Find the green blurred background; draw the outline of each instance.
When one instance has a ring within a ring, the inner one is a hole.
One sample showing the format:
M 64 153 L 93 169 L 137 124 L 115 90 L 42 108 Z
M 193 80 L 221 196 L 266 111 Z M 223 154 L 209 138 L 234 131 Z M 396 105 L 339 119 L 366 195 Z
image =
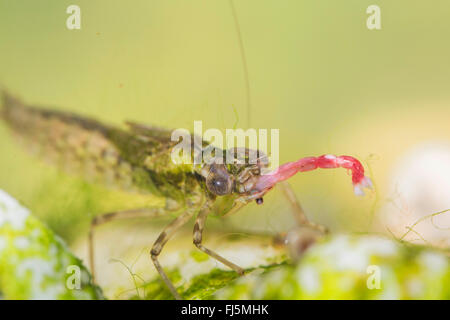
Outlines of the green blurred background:
M 419 1 L 345 0 L 293 1 L 234 0 L 248 64 L 252 105 L 247 119 L 246 87 L 237 34 L 229 1 L 178 0 L 135 0 L 131 2 L 114 0 L 59 0 L 0 0 L 0 83 L 27 102 L 76 112 L 119 125 L 126 119 L 173 128 L 192 128 L 194 120 L 203 120 L 203 128 L 232 128 L 237 120 L 237 127 L 280 128 L 280 162 L 292 161 L 301 157 L 329 153 L 354 155 L 363 161 L 376 185 L 376 191 L 363 198 L 355 198 L 345 170 L 318 171 L 295 176 L 291 183 L 309 216 L 315 221 L 328 225 L 332 230 L 365 232 L 379 229 L 378 210 L 390 197 L 390 179 L 395 162 L 412 147 L 426 141 L 449 141 L 450 64 L 449 21 L 450 4 L 449 0 Z M 145 199 L 129 199 L 126 195 L 88 184 L 75 177 L 68 177 L 25 153 L 15 142 L 5 126 L 0 124 L 0 187 L 19 199 L 69 241 L 82 237 L 91 215 L 131 207 Z M 288 206 L 278 192 L 274 191 L 266 199 L 264 207 L 249 206 L 233 218 L 241 224 L 260 224 L 260 229 L 282 229 L 289 225 Z M 373 3 L 381 7 L 382 30 L 369 31 L 366 26 L 366 8 Z M 71 3 L 81 7 L 81 30 L 68 30 L 66 9 Z

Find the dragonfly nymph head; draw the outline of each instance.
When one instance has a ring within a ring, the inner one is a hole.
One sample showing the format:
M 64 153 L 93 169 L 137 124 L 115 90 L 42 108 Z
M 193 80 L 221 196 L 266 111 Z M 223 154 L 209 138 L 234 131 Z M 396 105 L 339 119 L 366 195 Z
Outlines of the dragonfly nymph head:
M 202 166 L 201 174 L 205 179 L 207 189 L 214 195 L 219 196 L 234 194 L 238 195 L 241 201 L 248 202 L 254 200 L 259 204 L 263 203 L 261 191 L 255 192 L 255 187 L 261 176 L 263 168 L 268 167 L 268 158 L 264 153 L 258 150 L 253 150 L 245 148 L 233 148 L 223 152 L 223 157 L 217 158 L 211 163 Z

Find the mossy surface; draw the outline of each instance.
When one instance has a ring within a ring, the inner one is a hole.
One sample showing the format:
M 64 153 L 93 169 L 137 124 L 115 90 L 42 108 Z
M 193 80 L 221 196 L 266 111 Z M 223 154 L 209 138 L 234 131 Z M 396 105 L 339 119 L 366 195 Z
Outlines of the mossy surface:
M 373 235 L 342 235 L 336 234 L 322 239 L 307 250 L 297 263 L 290 262 L 282 251 L 272 250 L 267 245 L 252 246 L 234 241 L 228 250 L 220 250 L 226 257 L 230 256 L 245 269 L 245 276 L 240 276 L 198 250 L 182 251 L 174 255 L 174 262 L 164 269 L 182 297 L 191 300 L 216 299 L 450 299 L 450 264 L 448 253 L 425 246 L 417 246 Z M 33 216 L 12 197 L 0 190 L 0 295 L 6 299 L 99 299 L 103 297 L 100 289 L 92 284 L 91 277 L 81 260 L 71 254 L 63 241 Z M 174 299 L 160 277 L 156 276 L 147 281 L 133 272 L 134 286 L 128 295 L 119 295 L 115 298 L 136 299 Z M 80 269 L 80 289 L 70 289 L 71 275 L 70 266 Z
M 228 286 L 240 277 L 236 272 L 224 270 L 218 268 L 214 268 L 208 273 L 197 275 L 188 281 L 184 282 L 178 271 L 172 271 L 167 274 L 173 283 L 178 284 L 177 289 L 183 298 L 189 300 L 202 300 L 215 299 L 214 294 L 220 289 Z M 145 290 L 145 296 L 134 295 L 131 299 L 143 299 L 147 300 L 162 299 L 174 299 L 160 277 L 143 285 L 143 286 L 139 288 Z M 246 274 L 251 274 L 256 271 L 258 274 L 267 272 L 271 270 L 279 268 L 286 264 L 274 264 L 272 265 L 263 266 L 260 268 L 249 268 L 245 270 Z
M 91 277 L 81 260 L 71 254 L 64 242 L 49 229 L 34 217 L 12 197 L 0 190 L 0 291 L 4 299 L 103 299 L 100 288 L 92 284 Z
M 277 263 L 267 261 L 266 265 L 246 269 L 246 274 L 242 277 L 233 271 L 217 268 L 213 268 L 206 272 L 201 272 L 189 279 L 183 277 L 183 267 L 191 261 L 196 261 L 200 268 L 210 260 L 206 257 L 191 251 L 186 259 L 180 261 L 179 269 L 172 269 L 169 276 L 183 298 L 191 300 L 214 299 L 248 300 L 255 299 L 372 299 L 450 299 L 450 291 L 448 287 L 450 280 L 450 262 L 445 252 L 430 249 L 424 246 L 406 245 L 396 241 L 376 236 L 336 235 L 324 239 L 306 251 L 298 263 L 292 263 L 288 261 Z M 160 278 L 158 278 L 145 284 L 140 288 L 145 288 L 145 295 L 134 295 L 131 299 L 174 299 Z
M 391 240 L 372 236 L 358 236 L 338 235 L 325 240 L 309 249 L 297 265 L 288 265 L 260 274 L 249 275 L 238 279 L 214 294 L 214 298 L 223 299 L 450 299 L 450 263 L 448 257 L 442 252 L 419 246 L 406 246 Z

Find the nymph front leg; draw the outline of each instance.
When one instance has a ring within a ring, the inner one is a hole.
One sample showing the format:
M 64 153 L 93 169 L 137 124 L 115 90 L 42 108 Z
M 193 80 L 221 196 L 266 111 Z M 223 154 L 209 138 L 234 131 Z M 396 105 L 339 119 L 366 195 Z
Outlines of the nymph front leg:
M 206 204 L 199 213 L 196 219 L 194 227 L 193 236 L 193 242 L 196 247 L 210 256 L 215 259 L 232 269 L 239 274 L 242 275 L 244 274 L 244 269 L 224 258 L 218 254 L 202 245 L 202 235 L 204 228 L 205 223 L 207 216 L 210 212 L 210 207 Z
M 180 229 L 184 224 L 186 224 L 198 209 L 199 208 L 190 208 L 178 217 L 173 221 L 162 231 L 157 239 L 154 243 L 150 253 L 154 266 L 173 295 L 177 300 L 181 300 L 182 298 L 176 290 L 172 283 L 169 279 L 158 261 L 158 257 L 167 241 L 174 235 L 176 231 Z

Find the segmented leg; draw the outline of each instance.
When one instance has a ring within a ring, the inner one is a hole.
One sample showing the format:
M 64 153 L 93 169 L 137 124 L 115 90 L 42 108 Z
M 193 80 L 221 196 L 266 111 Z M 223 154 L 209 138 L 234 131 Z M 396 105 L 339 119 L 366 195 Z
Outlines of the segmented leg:
M 238 273 L 238 274 L 243 275 L 244 273 L 244 269 L 231 262 L 219 255 L 213 251 L 207 248 L 202 245 L 202 235 L 204 228 L 205 223 L 207 216 L 210 212 L 209 207 L 205 206 L 200 212 L 197 217 L 195 222 L 193 234 L 193 242 L 199 249 L 220 262 L 229 267 Z
M 172 237 L 177 230 L 190 220 L 190 219 L 198 209 L 194 208 L 190 208 L 178 217 L 173 221 L 162 231 L 157 239 L 153 245 L 150 254 L 155 267 L 158 272 L 161 276 L 163 280 L 173 295 L 178 301 L 182 299 L 169 279 L 166 274 L 163 270 L 158 260 L 158 257 L 167 241 Z
M 280 182 L 282 189 L 283 193 L 289 202 L 293 210 L 294 218 L 296 219 L 298 226 L 307 226 L 315 229 L 323 233 L 327 233 L 329 231 L 326 227 L 316 223 L 309 221 L 292 188 L 287 181 Z
M 161 216 L 165 214 L 168 210 L 163 208 L 139 208 L 141 209 L 136 209 L 120 211 L 108 213 L 98 216 L 92 219 L 89 233 L 88 242 L 88 246 L 89 260 L 92 277 L 93 282 L 95 283 L 95 272 L 94 249 L 94 234 L 95 228 L 102 224 L 116 220 L 122 219 L 141 218 L 152 218 Z

